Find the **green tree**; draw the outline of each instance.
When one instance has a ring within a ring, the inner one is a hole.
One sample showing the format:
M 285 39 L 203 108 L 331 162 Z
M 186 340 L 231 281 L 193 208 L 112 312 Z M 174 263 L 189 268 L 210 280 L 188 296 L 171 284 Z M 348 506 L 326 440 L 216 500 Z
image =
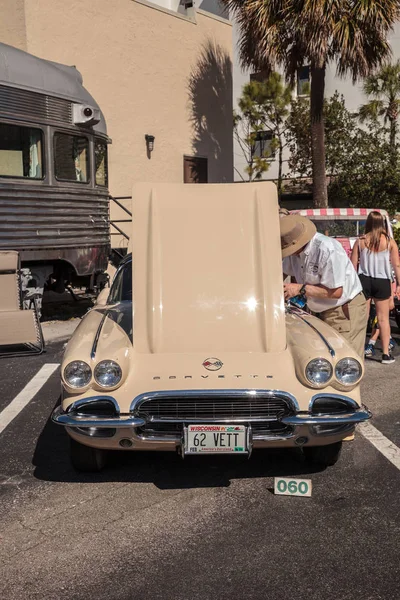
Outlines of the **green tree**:
M 400 16 L 400 2 L 396 0 L 221 0 L 235 18 L 240 30 L 239 50 L 243 66 L 255 68 L 259 70 L 270 69 L 277 65 L 283 68 L 286 76 L 293 82 L 298 69 L 304 65 L 310 65 L 311 83 L 310 121 L 314 203 L 316 207 L 327 206 L 327 187 L 325 167 L 324 112 L 324 96 L 326 67 L 331 62 L 336 62 L 339 76 L 350 74 L 354 81 L 368 75 L 390 55 L 390 48 L 386 36 Z
M 368 129 L 360 126 L 357 116 L 349 112 L 345 106 L 344 97 L 336 93 L 324 103 L 326 141 L 326 167 L 330 182 L 328 186 L 329 205 L 334 206 L 366 207 L 371 208 L 378 207 L 385 208 L 392 214 L 400 204 L 400 182 L 397 153 L 394 164 L 390 151 L 390 138 L 389 131 L 379 119 L 370 121 Z M 293 101 L 291 113 L 287 121 L 288 128 L 286 133 L 290 149 L 289 165 L 292 174 L 310 178 L 312 171 L 311 146 L 309 123 L 309 114 L 307 102 L 302 99 Z
M 358 127 L 352 139 L 353 147 L 343 158 L 340 172 L 331 182 L 329 188 L 329 202 L 335 206 L 354 206 L 372 208 L 384 208 L 392 215 L 400 205 L 400 173 L 397 165 L 393 165 L 390 150 L 390 145 L 381 126 L 367 131 Z
M 263 103 L 263 96 L 260 83 L 255 81 L 245 85 L 243 88 L 241 97 L 238 101 L 238 111 L 234 111 L 233 119 L 234 131 L 234 136 L 240 147 L 245 160 L 247 164 L 245 171 L 248 176 L 248 181 L 261 178 L 263 174 L 269 169 L 271 152 L 268 150 L 258 154 L 257 150 L 262 133 L 265 129 Z M 243 178 L 239 171 L 239 175 Z
M 286 120 L 288 116 L 292 96 L 290 87 L 285 85 L 279 73 L 274 72 L 264 81 L 252 81 L 243 87 L 242 95 L 238 102 L 239 111 L 234 114 L 234 134 L 241 148 L 247 164 L 246 171 L 250 181 L 254 179 L 260 179 L 270 166 L 271 158 L 278 152 L 278 192 L 280 196 L 282 189 L 283 154 L 286 143 L 285 137 L 286 129 Z M 271 137 L 268 147 L 264 147 L 263 140 L 267 131 Z M 258 148 L 261 148 L 261 153 L 257 154 Z
M 398 227 L 393 227 L 393 232 L 394 238 L 397 244 L 399 245 L 400 243 L 400 228 Z
M 397 63 L 384 65 L 378 72 L 370 76 L 365 80 L 363 88 L 365 95 L 371 98 L 369 102 L 360 108 L 359 115 L 362 122 L 382 123 L 389 126 L 389 148 L 392 166 L 395 167 L 398 160 L 397 147 L 398 122 L 400 103 L 400 61 L 395 62 Z
M 281 197 L 283 176 L 283 162 L 284 150 L 287 145 L 286 135 L 287 129 L 287 119 L 289 115 L 292 96 L 292 90 L 291 86 L 285 85 L 282 76 L 276 72 L 272 72 L 268 78 L 264 81 L 264 109 L 265 121 L 267 128 L 271 131 L 273 136 L 272 149 L 277 151 L 278 155 L 278 176 L 277 185 L 279 198 Z
M 329 177 L 337 175 L 342 169 L 346 162 L 348 154 L 352 152 L 354 144 L 354 139 L 358 130 L 357 118 L 346 108 L 344 97 L 336 91 L 332 97 L 324 101 L 326 172 Z M 290 152 L 290 156 L 288 162 L 290 171 L 293 176 L 312 177 L 312 159 L 309 103 L 307 99 L 299 98 L 292 102 L 290 115 L 287 121 L 287 130 L 286 135 Z

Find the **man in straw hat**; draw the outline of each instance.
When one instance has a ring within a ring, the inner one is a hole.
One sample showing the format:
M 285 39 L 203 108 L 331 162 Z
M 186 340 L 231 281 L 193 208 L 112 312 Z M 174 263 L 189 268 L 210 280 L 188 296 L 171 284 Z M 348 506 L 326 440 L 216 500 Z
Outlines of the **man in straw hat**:
M 317 232 L 314 224 L 308 219 L 296 214 L 280 217 L 281 241 L 284 275 L 295 277 L 296 283 L 284 284 L 284 293 L 286 301 L 298 295 L 305 296 L 310 309 L 347 339 L 359 356 L 363 359 L 368 314 L 367 305 L 358 276 L 344 249 L 338 241 Z

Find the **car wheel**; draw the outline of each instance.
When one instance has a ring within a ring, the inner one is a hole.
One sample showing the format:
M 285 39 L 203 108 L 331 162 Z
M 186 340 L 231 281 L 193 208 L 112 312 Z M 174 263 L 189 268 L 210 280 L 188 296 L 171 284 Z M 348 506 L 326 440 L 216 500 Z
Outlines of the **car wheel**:
M 400 312 L 399 314 L 398 310 L 393 311 L 395 312 L 395 317 L 396 323 L 398 328 L 400 329 Z
M 104 467 L 106 460 L 106 451 L 104 450 L 91 447 L 81 444 L 70 437 L 70 458 L 72 466 L 78 471 L 87 472 L 99 472 Z
M 340 454 L 342 446 L 342 441 L 323 446 L 307 447 L 303 447 L 303 452 L 306 460 L 314 464 L 317 464 L 323 466 L 332 466 L 338 461 Z

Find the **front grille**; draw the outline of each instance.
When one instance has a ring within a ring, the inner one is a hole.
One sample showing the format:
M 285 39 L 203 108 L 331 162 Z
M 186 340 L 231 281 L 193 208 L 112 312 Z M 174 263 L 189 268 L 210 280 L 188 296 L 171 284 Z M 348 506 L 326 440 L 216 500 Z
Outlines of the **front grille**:
M 216 420 L 240 420 L 247 422 L 254 420 L 276 420 L 292 412 L 289 401 L 282 397 L 263 394 L 265 395 L 232 396 L 226 395 L 220 396 L 194 395 L 190 396 L 184 395 L 176 397 L 155 397 L 142 401 L 134 413 L 150 421 L 165 421 L 186 422 Z

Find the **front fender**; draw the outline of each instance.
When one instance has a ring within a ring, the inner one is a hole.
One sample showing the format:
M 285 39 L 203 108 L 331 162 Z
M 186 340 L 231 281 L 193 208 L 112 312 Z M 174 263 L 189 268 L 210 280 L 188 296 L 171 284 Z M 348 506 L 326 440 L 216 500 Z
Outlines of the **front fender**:
M 116 389 L 123 384 L 129 373 L 130 354 L 132 349 L 132 344 L 130 338 L 121 326 L 110 315 L 110 309 L 105 307 L 92 310 L 84 317 L 67 345 L 61 367 L 61 374 L 63 385 L 68 396 L 80 395 L 90 389 L 96 392 L 107 393 Z M 111 388 L 105 388 L 97 384 L 93 375 L 95 366 L 103 360 L 114 360 L 122 369 L 122 378 L 118 386 Z M 68 363 L 76 360 L 85 361 L 92 369 L 92 378 L 88 385 L 78 389 L 70 387 L 64 378 L 64 370 Z M 71 400 L 64 400 L 69 404 Z
M 325 388 L 329 385 L 340 391 L 350 391 L 358 386 L 364 374 L 363 362 L 347 341 L 334 329 L 316 317 L 306 313 L 289 312 L 286 316 L 286 323 L 289 349 L 293 357 L 297 377 L 305 386 L 315 389 Z M 353 358 L 359 362 L 362 368 L 362 376 L 354 386 L 343 386 L 336 379 L 334 375 L 336 364 L 345 357 Z M 305 373 L 306 366 L 311 360 L 318 358 L 323 358 L 332 364 L 332 378 L 323 386 L 312 385 L 307 379 Z

